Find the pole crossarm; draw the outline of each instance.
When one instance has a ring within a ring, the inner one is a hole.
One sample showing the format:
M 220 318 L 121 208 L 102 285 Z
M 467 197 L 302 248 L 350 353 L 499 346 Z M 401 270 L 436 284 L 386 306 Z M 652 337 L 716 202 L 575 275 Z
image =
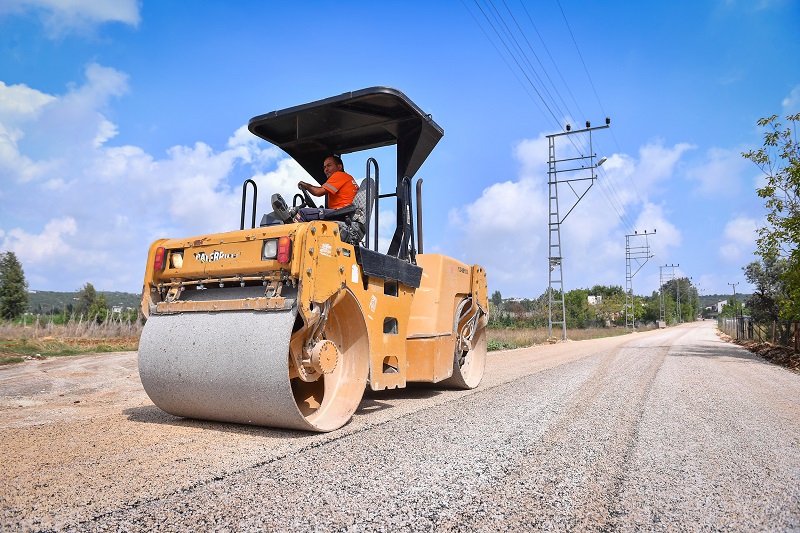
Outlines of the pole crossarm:
M 606 125 L 585 128 L 580 130 L 570 130 L 549 135 L 546 137 L 551 138 L 557 137 L 579 133 L 583 133 L 592 131 L 596 131 L 596 130 L 609 128 L 611 126 L 608 124 L 604 124 Z

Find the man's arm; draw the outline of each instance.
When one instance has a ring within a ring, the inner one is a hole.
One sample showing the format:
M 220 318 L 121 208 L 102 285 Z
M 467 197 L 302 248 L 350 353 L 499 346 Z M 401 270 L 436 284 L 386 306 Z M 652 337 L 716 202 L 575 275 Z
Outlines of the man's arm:
M 305 189 L 313 195 L 318 197 L 326 195 L 329 192 L 321 186 L 316 186 L 303 181 L 300 181 L 298 185 Z

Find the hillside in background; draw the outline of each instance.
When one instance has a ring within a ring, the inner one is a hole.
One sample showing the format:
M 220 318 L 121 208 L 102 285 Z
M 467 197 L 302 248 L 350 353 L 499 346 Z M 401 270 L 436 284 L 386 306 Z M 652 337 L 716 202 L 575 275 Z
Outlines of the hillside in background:
M 67 292 L 39 291 L 31 290 L 29 293 L 29 309 L 31 313 L 38 314 L 47 314 L 58 313 L 64 310 L 71 311 L 73 306 L 76 302 L 78 296 L 78 292 Z M 140 304 L 141 296 L 137 294 L 122 292 L 117 292 L 97 291 L 98 295 L 104 295 L 107 303 L 109 307 L 118 306 L 125 308 L 138 308 Z

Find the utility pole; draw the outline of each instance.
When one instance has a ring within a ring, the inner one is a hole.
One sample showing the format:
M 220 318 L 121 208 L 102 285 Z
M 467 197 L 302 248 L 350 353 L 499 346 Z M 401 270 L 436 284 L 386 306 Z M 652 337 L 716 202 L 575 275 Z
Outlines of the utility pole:
M 736 336 L 737 340 L 740 340 L 739 327 L 739 323 L 738 314 L 736 308 L 737 301 L 736 300 L 736 286 L 740 283 L 738 282 L 734 283 L 727 283 L 733 287 L 733 295 L 734 317 L 736 325 Z
M 651 234 L 646 231 L 640 234 L 637 230 L 632 234 L 626 235 L 626 295 L 625 314 L 626 332 L 629 325 L 635 330 L 634 296 L 632 286 L 632 279 L 653 255 L 650 254 L 650 249 L 648 241 L 648 235 L 652 235 L 656 233 L 655 229 Z M 631 248 L 630 241 L 631 237 L 640 237 L 645 236 L 645 244 Z M 631 260 L 634 260 L 638 266 L 635 272 L 632 271 Z
M 659 321 L 664 323 L 666 326 L 665 313 L 665 306 L 664 289 L 663 291 L 664 283 L 663 269 L 669 266 L 668 264 L 663 266 L 659 266 L 659 284 L 660 300 Z
M 676 278 L 675 277 L 675 268 L 680 266 L 678 265 L 680 264 L 673 264 L 669 265 L 665 265 L 659 268 L 671 268 L 672 270 L 671 276 L 670 280 L 672 280 L 676 282 L 676 288 L 678 283 L 678 282 Z M 662 286 L 662 293 L 661 297 L 663 302 L 664 300 L 663 285 Z M 677 308 L 676 311 L 676 315 L 675 315 L 677 318 Z M 664 313 L 664 318 L 665 316 L 665 311 Z
M 605 125 L 591 128 L 590 122 L 586 120 L 586 129 L 571 131 L 568 124 L 565 132 L 547 136 L 549 144 L 548 173 L 549 199 L 549 218 L 548 225 L 549 241 L 548 328 L 548 338 L 553 338 L 553 325 L 562 325 L 562 340 L 567 340 L 562 258 L 560 226 L 592 186 L 596 178 L 595 169 L 606 161 L 605 156 L 595 164 L 596 155 L 593 151 L 592 131 L 608 128 L 611 120 L 607 117 Z M 589 155 L 563 159 L 556 159 L 555 140 L 558 137 L 571 135 L 588 132 L 589 142 Z M 576 197 L 565 216 L 560 217 L 558 190 L 558 184 L 566 184 Z M 558 180 L 558 173 L 578 171 L 584 173 L 588 170 L 590 176 L 563 180 Z M 574 189 L 573 184 L 589 181 L 580 194 Z M 566 168 L 557 168 L 557 163 L 568 163 L 573 166 Z M 554 296 L 554 284 L 559 295 Z
M 687 279 L 687 283 L 686 294 L 689 306 L 691 311 L 692 307 L 692 302 L 691 283 L 692 277 L 687 277 L 684 279 Z

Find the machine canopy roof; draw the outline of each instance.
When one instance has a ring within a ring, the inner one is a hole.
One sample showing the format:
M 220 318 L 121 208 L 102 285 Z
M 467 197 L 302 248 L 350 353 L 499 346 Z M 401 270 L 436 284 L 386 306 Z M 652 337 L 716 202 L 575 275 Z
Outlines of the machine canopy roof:
M 320 184 L 327 180 L 323 171 L 324 158 L 334 154 L 342 154 L 397 144 L 397 158 L 398 180 L 404 176 L 413 177 L 443 135 L 443 129 L 399 90 L 387 87 L 372 87 L 254 117 L 249 121 L 248 128 L 252 133 L 278 146 L 293 158 Z

